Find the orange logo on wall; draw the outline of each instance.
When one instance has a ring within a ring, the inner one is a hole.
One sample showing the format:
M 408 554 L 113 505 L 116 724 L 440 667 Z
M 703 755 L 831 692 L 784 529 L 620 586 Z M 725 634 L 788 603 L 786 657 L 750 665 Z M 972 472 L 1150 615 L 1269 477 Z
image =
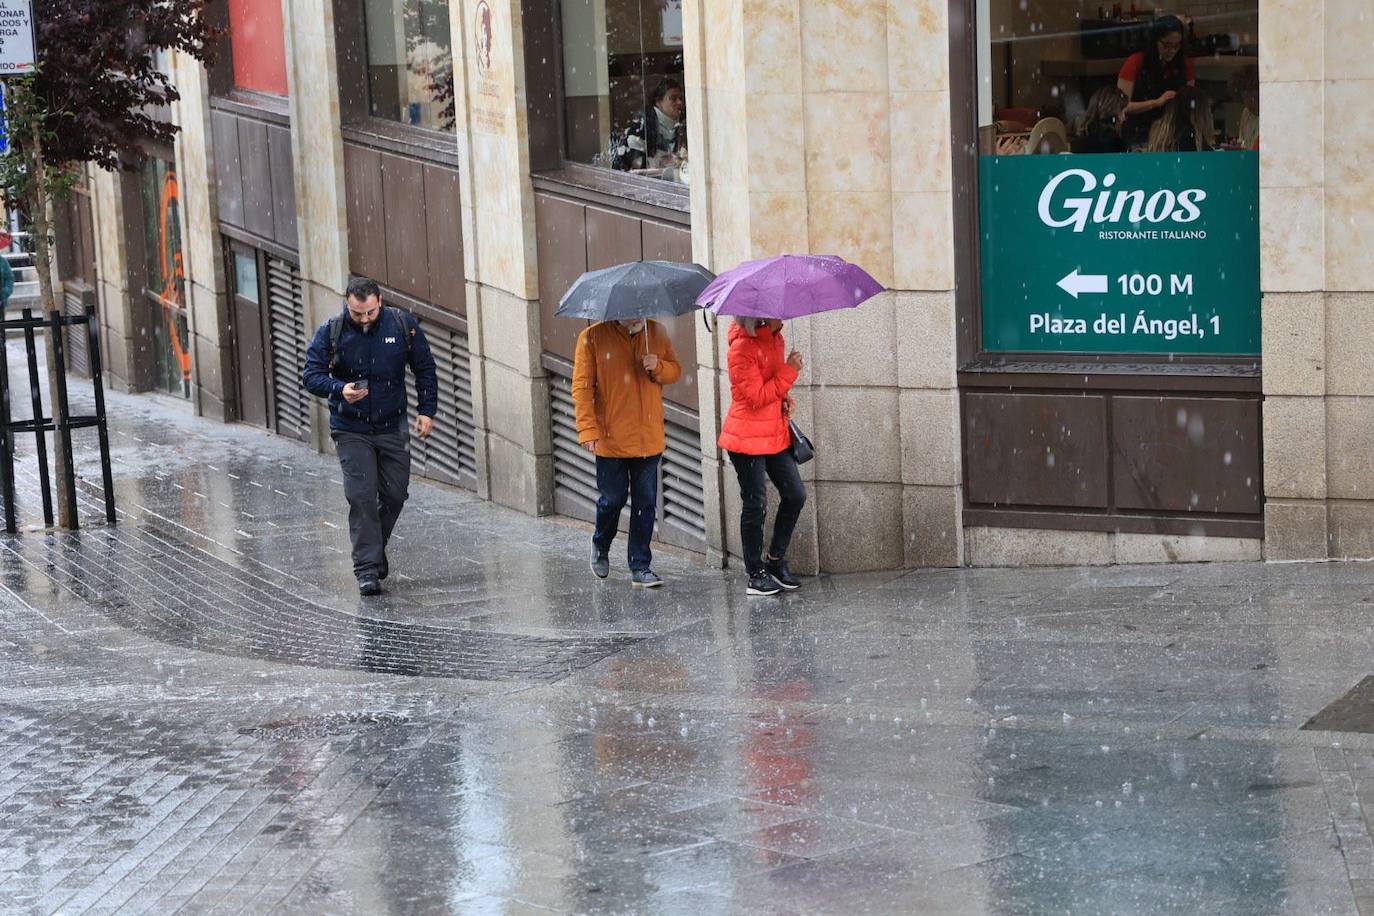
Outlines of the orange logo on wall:
M 161 272 L 164 278 L 164 287 L 160 292 L 170 342 L 182 376 L 183 389 L 189 394 L 191 375 L 191 356 L 180 338 L 177 319 L 184 306 L 184 267 L 178 232 L 180 200 L 178 180 L 174 169 L 168 169 L 160 199 L 159 232 L 159 253 Z

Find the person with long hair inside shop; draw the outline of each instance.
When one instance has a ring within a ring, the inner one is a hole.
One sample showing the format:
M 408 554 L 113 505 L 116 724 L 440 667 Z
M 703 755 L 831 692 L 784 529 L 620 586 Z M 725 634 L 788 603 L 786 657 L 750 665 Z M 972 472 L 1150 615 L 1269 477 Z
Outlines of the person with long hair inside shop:
M 1123 153 L 1129 150 L 1121 135 L 1128 98 L 1117 86 L 1103 86 L 1091 97 L 1070 144 L 1072 153 Z
M 1148 142 L 1151 129 L 1163 114 L 1165 108 L 1182 89 L 1196 86 L 1196 77 L 1192 62 L 1185 55 L 1186 28 L 1178 16 L 1164 15 L 1152 24 L 1145 49 L 1128 57 L 1118 74 L 1118 87 L 1129 101 L 1124 110 L 1123 139 L 1130 148 L 1140 148 Z
M 1161 117 L 1152 126 L 1145 151 L 1157 153 L 1192 152 L 1209 152 L 1218 148 L 1211 101 L 1201 89 L 1186 87 L 1165 107 Z

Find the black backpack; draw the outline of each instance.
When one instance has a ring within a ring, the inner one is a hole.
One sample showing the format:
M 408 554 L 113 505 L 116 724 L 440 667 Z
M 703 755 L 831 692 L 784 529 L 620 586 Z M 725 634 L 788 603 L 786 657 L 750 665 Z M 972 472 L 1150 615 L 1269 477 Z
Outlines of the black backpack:
M 330 318 L 328 323 L 329 341 L 329 354 L 328 371 L 332 374 L 337 362 L 337 346 L 344 328 L 344 317 L 341 313 Z M 418 328 L 418 323 L 412 327 L 406 320 L 406 313 L 400 309 L 392 306 L 383 306 L 383 314 L 390 314 L 403 330 L 408 360 L 412 347 L 412 341 Z

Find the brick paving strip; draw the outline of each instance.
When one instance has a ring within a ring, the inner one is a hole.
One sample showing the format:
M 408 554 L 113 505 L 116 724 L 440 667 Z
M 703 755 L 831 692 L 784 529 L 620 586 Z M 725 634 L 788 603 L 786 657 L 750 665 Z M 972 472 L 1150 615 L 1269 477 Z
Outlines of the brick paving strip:
M 396 675 L 491 680 L 555 681 L 641 640 L 629 635 L 544 637 L 392 622 L 346 614 L 311 602 L 215 557 L 154 520 L 145 520 L 139 524 L 89 532 L 81 537 L 58 535 L 36 545 L 22 539 L 0 539 L 0 550 L 37 570 L 115 623 L 153 639 L 200 651 L 326 668 L 349 668 Z

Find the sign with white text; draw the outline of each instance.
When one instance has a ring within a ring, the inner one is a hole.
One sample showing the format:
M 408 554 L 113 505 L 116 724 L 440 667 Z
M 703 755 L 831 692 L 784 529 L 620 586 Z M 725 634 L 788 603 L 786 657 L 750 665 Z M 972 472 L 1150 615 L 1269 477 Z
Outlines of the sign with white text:
M 980 161 L 982 349 L 996 352 L 1251 355 L 1260 352 L 1260 304 L 1258 154 L 1250 152 L 985 156 Z

